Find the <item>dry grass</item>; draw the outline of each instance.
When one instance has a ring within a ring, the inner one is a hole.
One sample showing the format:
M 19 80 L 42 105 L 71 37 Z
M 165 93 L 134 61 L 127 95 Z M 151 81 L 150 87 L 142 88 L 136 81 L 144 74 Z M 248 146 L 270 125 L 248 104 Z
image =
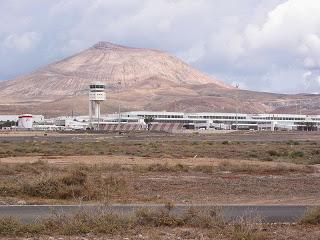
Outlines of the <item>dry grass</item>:
M 86 201 L 97 200 L 107 200 L 112 194 L 125 194 L 127 190 L 127 185 L 125 181 L 111 174 L 107 176 L 103 176 L 101 172 L 94 167 L 88 167 L 80 165 L 74 165 L 67 167 L 61 168 L 53 166 L 41 161 L 33 163 L 13 164 L 0 164 L 0 172 L 2 174 L 2 180 L 0 183 L 0 196 L 24 196 L 49 199 L 74 199 Z
M 301 224 L 318 225 L 320 225 L 320 207 L 317 207 L 309 209 L 305 215 L 300 221 Z
M 68 201 L 130 202 L 137 201 L 147 202 L 152 201 L 160 202 L 166 199 L 172 187 L 179 191 L 181 196 L 187 197 L 197 193 L 200 187 L 204 190 L 210 188 L 213 192 L 220 188 L 220 184 L 224 182 L 220 175 L 227 177 L 226 173 L 238 175 L 248 175 L 249 177 L 278 175 L 291 176 L 291 174 L 306 174 L 314 172 L 314 168 L 309 166 L 289 164 L 276 163 L 237 163 L 236 161 L 226 160 L 217 165 L 197 165 L 199 166 L 180 164 L 173 165 L 163 164 L 138 165 L 103 164 L 95 165 L 83 165 L 79 164 L 67 165 L 53 165 L 43 161 L 39 161 L 31 163 L 0 163 L 0 197 L 7 199 L 10 203 L 10 198 L 23 199 L 33 202 L 41 203 L 47 200 Z M 184 177 L 193 176 L 203 177 L 209 181 L 205 186 L 203 180 L 198 185 L 194 185 L 190 182 L 194 192 L 185 195 L 186 191 L 181 192 L 186 185 L 181 185 L 184 180 L 172 182 L 171 180 L 164 184 L 161 180 L 165 175 L 169 179 L 179 175 Z M 160 178 L 160 182 L 153 180 L 146 182 L 142 179 L 146 178 Z M 219 185 L 214 185 L 210 182 L 213 177 Z M 235 191 L 241 191 L 242 187 L 238 185 Z M 230 182 L 230 187 L 234 184 Z M 150 191 L 145 193 L 146 189 Z M 217 180 L 214 176 L 218 176 Z M 233 181 L 227 179 L 225 181 Z M 157 187 L 153 186 L 157 183 Z M 161 197 L 154 196 L 156 194 Z
M 10 237 L 25 236 L 29 237 L 43 235 L 60 236 L 58 235 L 70 236 L 87 234 L 102 235 L 118 235 L 122 236 L 129 235 L 134 231 L 141 231 L 144 229 L 173 228 L 189 228 L 201 231 L 204 229 L 211 232 L 219 233 L 220 236 L 224 236 L 236 240 L 258 240 L 262 236 L 260 229 L 256 223 L 243 221 L 231 222 L 225 221 L 220 215 L 217 209 L 213 209 L 203 212 L 198 212 L 193 209 L 189 209 L 179 215 L 173 213 L 168 209 L 162 209 L 155 211 L 145 209 L 141 209 L 132 215 L 120 215 L 104 210 L 92 212 L 88 211 L 81 211 L 72 215 L 60 215 L 56 214 L 49 218 L 39 220 L 35 222 L 27 224 L 12 218 L 4 218 L 0 219 L 0 236 Z
M 234 173 L 253 174 L 259 174 L 266 175 L 264 174 L 273 175 L 277 175 L 295 173 L 312 173 L 316 170 L 311 166 L 281 163 L 271 164 L 266 164 L 257 162 L 255 163 L 240 163 L 236 161 L 229 160 L 225 160 L 216 165 L 203 165 L 191 166 L 183 164 L 170 165 L 166 164 L 154 164 L 147 166 L 135 166 L 131 169 L 134 171 L 143 172 L 166 172 L 170 173 L 183 172 L 190 172 L 188 173 L 196 172 L 207 173 L 207 174 L 220 172 L 225 171 Z
M 269 165 L 271 164 L 264 164 L 254 163 L 250 164 L 246 163 L 238 163 L 234 161 L 229 161 L 225 160 L 217 166 L 217 169 L 221 171 L 229 171 L 235 173 L 259 174 L 267 174 L 276 175 L 280 174 L 297 173 L 311 173 L 315 171 L 315 169 L 314 168 L 309 166 L 299 165 L 280 163 Z
M 232 225 L 230 233 L 230 239 L 235 240 L 262 240 L 266 239 L 266 234 L 261 231 L 261 226 L 259 226 L 256 224 L 249 223 L 245 222 L 241 223 L 236 223 L 233 225 Z
M 178 227 L 185 226 L 197 228 L 211 228 L 222 227 L 227 223 L 221 216 L 219 210 L 214 208 L 203 211 L 198 211 L 191 208 L 186 211 L 182 214 L 176 214 L 172 213 L 170 209 L 165 208 L 158 211 L 151 210 L 147 209 L 142 209 L 136 212 L 136 221 L 139 225 L 153 227 Z
M 136 142 L 123 140 L 121 141 L 82 142 L 19 142 L 15 143 L 5 142 L 0 142 L 0 157 L 23 156 L 55 156 L 59 155 L 63 156 L 84 155 L 82 156 L 95 155 L 119 155 L 161 158 L 165 157 L 170 158 L 188 158 L 196 156 L 201 157 L 206 157 L 224 159 L 249 159 L 263 161 L 267 161 L 290 162 L 302 164 L 316 164 L 320 162 L 320 152 L 318 149 L 318 143 L 305 141 L 306 142 L 234 142 L 190 141 L 156 141 L 158 140 Z

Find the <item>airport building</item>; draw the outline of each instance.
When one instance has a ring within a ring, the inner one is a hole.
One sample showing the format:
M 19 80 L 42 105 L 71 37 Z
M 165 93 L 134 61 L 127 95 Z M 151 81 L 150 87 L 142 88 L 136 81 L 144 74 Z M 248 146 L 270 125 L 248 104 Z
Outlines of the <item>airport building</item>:
M 135 112 L 125 112 L 120 114 L 110 114 L 102 117 L 99 123 L 102 130 L 104 125 L 120 123 L 123 124 L 140 124 L 144 123 L 144 119 L 148 118 L 152 119 L 152 124 L 179 124 L 183 129 L 208 130 L 210 129 L 215 130 L 267 130 L 271 131 L 280 130 L 301 130 L 312 131 L 320 129 L 320 116 L 313 115 L 315 116 L 288 114 L 248 114 L 226 113 L 194 113 L 172 112 L 133 111 Z
M 96 82 L 89 86 L 89 116 L 64 116 L 46 119 L 41 115 L 32 115 L 28 114 L 20 115 L 0 115 L 0 122 L 11 121 L 18 122 L 17 126 L 10 127 L 14 129 L 37 130 L 62 130 L 66 131 L 85 130 L 118 131 L 132 131 L 145 129 L 159 131 L 200 130 L 245 130 L 268 131 L 315 131 L 320 130 L 320 115 L 277 114 L 254 114 L 232 113 L 216 113 L 212 112 L 200 113 L 168 112 L 140 111 L 124 112 L 120 113 L 120 105 L 118 112 L 113 114 L 101 115 L 100 106 L 106 99 L 106 95 L 105 91 L 106 87 L 103 83 Z
M 112 131 L 113 130 L 137 130 L 146 129 L 148 125 L 144 119 L 150 119 L 149 125 L 155 130 L 158 128 L 159 130 L 169 128 L 180 130 L 186 129 L 201 130 L 240 130 L 275 131 L 279 130 L 296 131 L 313 131 L 320 130 L 320 116 L 316 115 L 280 114 L 265 114 L 209 113 L 194 113 L 172 112 L 136 111 L 132 112 L 127 112 L 102 115 L 98 118 L 91 116 L 63 116 L 55 118 L 45 118 L 39 115 L 35 116 L 28 114 L 13 116 L 0 116 L 1 121 L 13 120 L 19 123 L 16 128 L 22 129 L 43 130 L 85 130 L 89 128 Z
M 271 131 L 280 130 L 306 130 L 308 131 L 320 129 L 320 116 L 315 116 L 284 114 L 251 114 L 229 113 L 194 113 L 172 112 L 152 112 L 148 111 L 120 112 L 120 105 L 118 113 L 105 115 L 101 115 L 100 110 L 100 106 L 106 99 L 105 88 L 107 87 L 102 83 L 97 82 L 89 85 L 89 116 L 78 117 L 71 119 L 66 118 L 55 121 L 55 125 L 73 129 L 92 129 L 108 131 L 135 130 L 145 129 L 158 130 L 181 130 L 185 129 L 202 130 L 267 130 Z

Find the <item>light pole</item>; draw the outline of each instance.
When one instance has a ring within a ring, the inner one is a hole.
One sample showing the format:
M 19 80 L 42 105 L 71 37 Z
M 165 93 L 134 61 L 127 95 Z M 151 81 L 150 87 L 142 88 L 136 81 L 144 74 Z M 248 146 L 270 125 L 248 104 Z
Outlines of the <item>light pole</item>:
M 238 130 L 238 93 L 239 85 L 240 84 L 236 83 L 236 90 L 237 88 L 236 97 L 236 130 Z

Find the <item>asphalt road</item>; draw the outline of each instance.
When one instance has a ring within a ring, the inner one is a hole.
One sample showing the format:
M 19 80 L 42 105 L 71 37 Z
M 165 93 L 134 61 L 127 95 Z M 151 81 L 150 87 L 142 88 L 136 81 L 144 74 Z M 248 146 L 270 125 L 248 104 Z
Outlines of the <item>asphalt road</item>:
M 297 205 L 223 205 L 219 206 L 213 205 L 175 205 L 171 211 L 176 214 L 180 214 L 190 208 L 203 211 L 208 211 L 215 208 L 219 210 L 224 218 L 228 220 L 233 220 L 241 218 L 246 218 L 259 219 L 264 222 L 271 223 L 293 223 L 298 221 L 306 212 L 310 208 L 315 206 Z M 131 214 L 142 208 L 148 208 L 154 210 L 164 208 L 164 205 L 129 204 L 130 205 L 112 205 L 108 206 L 98 205 L 21 205 L 0 205 L 0 218 L 11 216 L 20 219 L 24 222 L 31 222 L 35 220 L 52 216 L 53 213 L 60 214 L 71 214 L 82 210 L 91 211 L 98 211 L 105 210 L 121 214 Z

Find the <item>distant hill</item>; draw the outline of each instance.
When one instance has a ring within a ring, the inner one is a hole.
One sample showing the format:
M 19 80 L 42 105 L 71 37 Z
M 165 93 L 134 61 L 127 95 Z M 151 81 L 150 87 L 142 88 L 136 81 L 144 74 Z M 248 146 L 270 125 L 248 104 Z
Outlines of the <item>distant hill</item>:
M 295 113 L 306 112 L 315 113 L 319 112 L 320 95 L 286 95 L 238 90 L 222 82 L 205 75 L 177 58 L 161 51 L 148 49 L 132 48 L 105 42 L 99 42 L 92 47 L 80 53 L 44 67 L 29 74 L 10 80 L 0 82 L 0 114 L 23 113 L 27 112 L 51 115 L 64 115 L 73 112 L 79 114 L 88 114 L 87 92 L 89 84 L 96 81 L 103 82 L 107 85 L 108 98 L 102 108 L 103 112 L 117 112 L 119 102 L 123 111 L 130 110 L 156 110 L 197 112 L 202 111 L 211 111 L 234 112 L 237 104 L 242 112 L 288 112 Z

